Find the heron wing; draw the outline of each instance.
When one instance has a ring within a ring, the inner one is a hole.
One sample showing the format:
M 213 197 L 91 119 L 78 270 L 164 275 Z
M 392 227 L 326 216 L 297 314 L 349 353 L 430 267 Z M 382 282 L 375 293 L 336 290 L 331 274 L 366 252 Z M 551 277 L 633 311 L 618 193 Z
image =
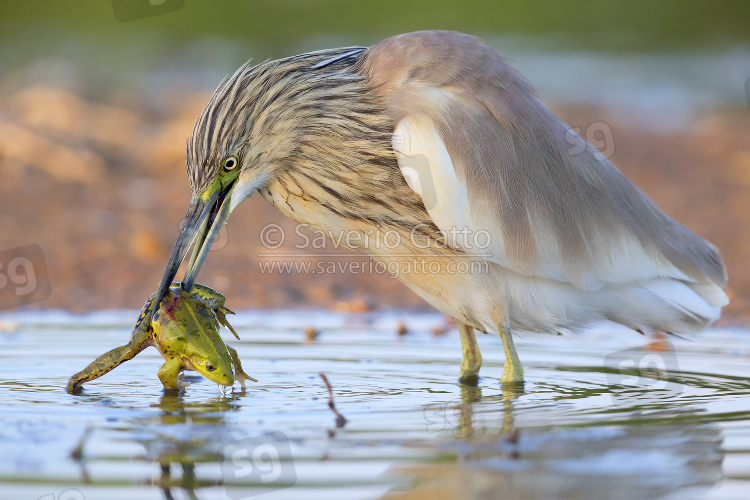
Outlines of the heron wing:
M 567 282 L 585 290 L 595 290 L 612 283 L 635 283 L 657 278 L 670 278 L 690 283 L 726 286 L 726 271 L 715 247 L 663 213 L 609 161 L 568 126 L 539 100 L 529 83 L 496 51 L 472 36 L 449 32 L 419 32 L 390 38 L 369 48 L 362 56 L 361 67 L 382 97 L 385 109 L 395 124 L 393 143 L 404 178 L 422 198 L 429 215 L 440 229 L 457 237 L 448 242 L 470 253 L 485 252 L 488 259 L 519 274 Z M 487 235 L 490 243 L 482 248 Z

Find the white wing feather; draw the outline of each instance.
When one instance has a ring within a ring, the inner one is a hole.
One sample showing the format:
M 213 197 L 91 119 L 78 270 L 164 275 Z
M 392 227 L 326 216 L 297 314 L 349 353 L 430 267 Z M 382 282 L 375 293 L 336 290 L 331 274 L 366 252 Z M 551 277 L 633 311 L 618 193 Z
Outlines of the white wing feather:
M 458 235 L 461 228 L 472 228 L 476 226 L 471 219 L 468 192 L 465 184 L 459 181 L 446 147 L 429 119 L 419 121 L 406 117 L 397 126 L 392 139 L 393 146 L 398 155 L 398 162 L 401 172 L 410 188 L 420 196 L 428 213 L 439 229 L 445 234 L 448 244 L 454 248 L 472 252 Z
M 662 257 L 648 254 L 635 238 L 622 235 L 620 241 L 610 241 L 605 251 L 599 253 L 597 262 L 587 262 L 593 272 L 582 273 L 583 280 L 571 280 L 567 275 L 562 257 L 557 246 L 550 236 L 553 232 L 544 227 L 545 221 L 533 219 L 532 214 L 527 214 L 534 230 L 534 235 L 540 240 L 538 246 L 542 251 L 542 258 L 537 268 L 531 273 L 514 266 L 505 251 L 502 230 L 489 214 L 480 210 L 472 210 L 465 180 L 459 178 L 448 150 L 429 117 L 405 117 L 398 124 L 393 135 L 393 147 L 397 154 L 399 167 L 409 186 L 421 197 L 430 217 L 436 225 L 448 238 L 448 243 L 453 247 L 475 255 L 484 254 L 487 259 L 519 274 L 571 283 L 584 290 L 596 290 L 610 283 L 621 283 L 643 281 L 658 277 L 664 277 L 687 281 L 695 281 Z M 484 244 L 487 239 L 483 235 L 488 235 L 489 245 Z
M 546 242 L 540 247 L 545 248 L 543 264 L 533 276 L 571 284 L 582 291 L 606 288 L 600 300 L 610 312 L 610 319 L 638 329 L 645 323 L 673 325 L 680 331 L 691 331 L 692 324 L 675 318 L 669 321 L 659 316 L 662 309 L 653 303 L 654 299 L 661 300 L 695 321 L 695 325 L 703 325 L 705 320 L 712 321 L 720 316 L 721 307 L 728 303 L 728 298 L 722 289 L 714 284 L 698 283 L 663 258 L 650 257 L 634 237 L 624 238 L 619 241 L 612 241 L 593 268 L 599 271 L 597 275 L 586 273 L 584 283 L 572 283 L 564 277 L 564 265 L 554 242 Z M 401 120 L 395 130 L 392 141 L 400 169 L 410 188 L 421 197 L 429 215 L 438 228 L 446 235 L 451 246 L 473 255 L 480 255 L 514 273 L 525 274 L 514 267 L 505 252 L 502 233 L 496 222 L 480 216 L 478 224 L 472 214 L 466 183 L 457 176 L 450 154 L 435 128 L 428 118 L 417 119 L 408 117 Z M 490 245 L 478 248 L 472 236 L 482 232 L 488 234 Z M 532 221 L 538 231 L 541 221 Z M 628 305 L 638 310 L 627 313 Z M 541 230 L 542 235 L 552 233 Z M 619 308 L 611 300 L 620 303 Z

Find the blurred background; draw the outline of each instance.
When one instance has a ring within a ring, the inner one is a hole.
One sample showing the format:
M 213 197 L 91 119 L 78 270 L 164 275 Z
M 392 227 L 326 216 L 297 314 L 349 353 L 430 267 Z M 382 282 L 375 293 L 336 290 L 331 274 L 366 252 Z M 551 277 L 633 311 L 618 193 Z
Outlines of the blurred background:
M 127 0 L 72 2 L 30 0 L 0 3 L 0 251 L 38 244 L 52 291 L 30 306 L 83 312 L 95 309 L 138 309 L 160 280 L 190 196 L 183 153 L 194 121 L 220 81 L 250 58 L 257 62 L 330 47 L 371 44 L 391 35 L 421 29 L 452 29 L 477 35 L 512 59 L 539 91 L 543 101 L 607 156 L 668 213 L 721 248 L 729 270 L 731 302 L 723 322 L 748 317 L 750 289 L 750 61 L 750 3 L 690 1 L 475 1 L 447 2 L 292 0 L 230 2 Z M 276 223 L 295 236 L 295 227 L 257 195 L 236 210 L 202 270 L 199 280 L 227 294 L 231 308 L 321 307 L 352 311 L 393 307 L 424 308 L 428 306 L 395 280 L 380 274 L 341 274 L 262 273 L 259 264 L 271 254 L 293 251 L 299 237 L 270 252 L 258 238 L 265 224 Z M 351 253 L 329 246 L 320 253 Z M 352 253 L 350 259 L 367 259 Z

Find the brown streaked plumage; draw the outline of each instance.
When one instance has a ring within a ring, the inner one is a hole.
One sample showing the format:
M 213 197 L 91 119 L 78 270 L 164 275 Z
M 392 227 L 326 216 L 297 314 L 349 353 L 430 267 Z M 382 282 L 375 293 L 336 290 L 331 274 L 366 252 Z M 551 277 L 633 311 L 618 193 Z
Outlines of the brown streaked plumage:
M 709 326 L 726 303 L 726 272 L 716 248 L 663 213 L 604 157 L 577 135 L 541 102 L 528 82 L 496 51 L 472 36 L 449 32 L 418 32 L 390 38 L 367 49 L 354 47 L 321 51 L 241 68 L 220 85 L 196 123 L 188 149 L 188 172 L 194 196 L 163 281 L 170 283 L 193 237 L 199 238 L 184 283 L 191 286 L 218 228 L 242 200 L 257 191 L 290 217 L 317 230 L 361 234 L 355 246 L 397 270 L 398 278 L 438 309 L 460 321 L 464 351 L 461 380 L 476 380 L 481 361 L 471 328 L 501 334 L 507 359 L 503 382 L 519 382 L 524 376 L 509 332 L 516 330 L 556 333 L 608 319 L 637 329 L 648 327 L 674 332 L 694 332 Z M 487 237 L 487 246 L 471 245 L 465 235 Z M 381 243 L 385 234 L 398 235 L 398 245 Z M 419 272 L 416 262 L 426 263 L 432 272 Z

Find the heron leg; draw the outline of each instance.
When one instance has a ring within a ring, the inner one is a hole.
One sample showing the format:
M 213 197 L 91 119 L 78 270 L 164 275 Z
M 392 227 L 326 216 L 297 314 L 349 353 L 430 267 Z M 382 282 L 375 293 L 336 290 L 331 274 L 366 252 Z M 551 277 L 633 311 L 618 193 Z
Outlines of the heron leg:
M 473 328 L 459 321 L 458 324 L 462 347 L 462 360 L 460 369 L 459 382 L 464 384 L 477 385 L 478 381 L 478 376 L 482 362 L 481 354 L 477 344 Z
M 523 368 L 515 348 L 510 329 L 501 324 L 498 327 L 505 353 L 506 359 L 503 374 L 501 378 L 501 383 L 514 383 L 523 382 Z

